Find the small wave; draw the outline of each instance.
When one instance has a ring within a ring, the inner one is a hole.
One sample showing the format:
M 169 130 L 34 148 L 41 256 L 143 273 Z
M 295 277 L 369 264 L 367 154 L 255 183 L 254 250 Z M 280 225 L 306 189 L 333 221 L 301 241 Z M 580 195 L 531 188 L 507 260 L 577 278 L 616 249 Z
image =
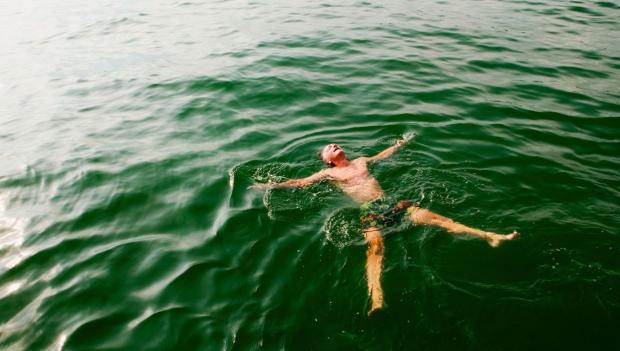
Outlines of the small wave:
M 355 208 L 341 208 L 332 213 L 325 222 L 323 226 L 323 230 L 328 241 L 337 247 L 341 249 L 348 246 L 364 244 L 364 240 L 359 219 L 359 209 Z

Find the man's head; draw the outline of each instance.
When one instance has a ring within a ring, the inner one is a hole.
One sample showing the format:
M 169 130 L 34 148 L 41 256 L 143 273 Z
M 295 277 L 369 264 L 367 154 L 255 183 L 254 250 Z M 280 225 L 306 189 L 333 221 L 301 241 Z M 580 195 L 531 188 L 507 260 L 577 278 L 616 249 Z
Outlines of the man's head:
M 329 166 L 335 166 L 337 161 L 342 160 L 346 160 L 346 156 L 343 149 L 339 145 L 335 144 L 327 144 L 322 150 L 320 154 L 320 158 Z

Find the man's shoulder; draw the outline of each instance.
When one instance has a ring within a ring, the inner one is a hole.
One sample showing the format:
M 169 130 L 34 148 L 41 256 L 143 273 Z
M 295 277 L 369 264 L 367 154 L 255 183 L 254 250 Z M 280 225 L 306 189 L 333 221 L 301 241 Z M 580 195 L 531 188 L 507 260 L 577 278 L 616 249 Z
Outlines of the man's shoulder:
M 320 171 L 316 173 L 325 176 L 333 176 L 334 174 L 334 168 L 325 168 Z
M 368 163 L 369 158 L 365 156 L 361 156 L 357 158 L 356 158 L 351 162 L 356 163 L 361 163 L 365 164 Z

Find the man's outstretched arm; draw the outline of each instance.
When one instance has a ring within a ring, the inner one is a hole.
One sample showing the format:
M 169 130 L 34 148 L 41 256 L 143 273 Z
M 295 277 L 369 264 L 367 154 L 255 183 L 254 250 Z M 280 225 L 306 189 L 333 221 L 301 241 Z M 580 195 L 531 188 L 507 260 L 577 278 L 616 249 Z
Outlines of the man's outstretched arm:
M 367 160 L 371 162 L 385 159 L 389 157 L 397 150 L 405 144 L 408 143 L 411 138 L 410 137 L 408 138 L 404 138 L 399 140 L 392 146 L 382 151 L 376 155 L 371 157 L 368 157 Z
M 320 181 L 328 178 L 328 173 L 326 169 L 324 169 L 308 177 L 299 179 L 291 179 L 283 182 L 277 183 L 257 183 L 249 187 L 256 189 L 267 189 L 284 188 L 305 187 Z

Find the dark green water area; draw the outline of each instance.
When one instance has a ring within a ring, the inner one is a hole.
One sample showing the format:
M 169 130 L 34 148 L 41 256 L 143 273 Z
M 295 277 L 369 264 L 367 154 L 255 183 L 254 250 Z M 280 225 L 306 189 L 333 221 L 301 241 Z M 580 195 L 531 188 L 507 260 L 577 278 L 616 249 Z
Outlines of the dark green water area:
M 0 350 L 618 350 L 620 343 L 620 5 L 618 1 L 445 0 L 441 1 L 110 1 L 23 1 L 2 1 L 0 8 Z M 370 318 L 365 274 L 366 246 L 361 235 L 358 208 L 335 187 L 325 182 L 303 189 L 260 191 L 249 189 L 250 184 L 306 176 L 323 168 L 315 153 L 324 144 L 337 142 L 353 157 L 378 153 L 408 132 L 416 137 L 389 159 L 369 168 L 390 197 L 419 201 L 422 206 L 469 225 L 501 233 L 518 230 L 522 237 L 495 249 L 480 240 L 424 226 L 396 228 L 385 235 L 384 285 L 386 308 Z

